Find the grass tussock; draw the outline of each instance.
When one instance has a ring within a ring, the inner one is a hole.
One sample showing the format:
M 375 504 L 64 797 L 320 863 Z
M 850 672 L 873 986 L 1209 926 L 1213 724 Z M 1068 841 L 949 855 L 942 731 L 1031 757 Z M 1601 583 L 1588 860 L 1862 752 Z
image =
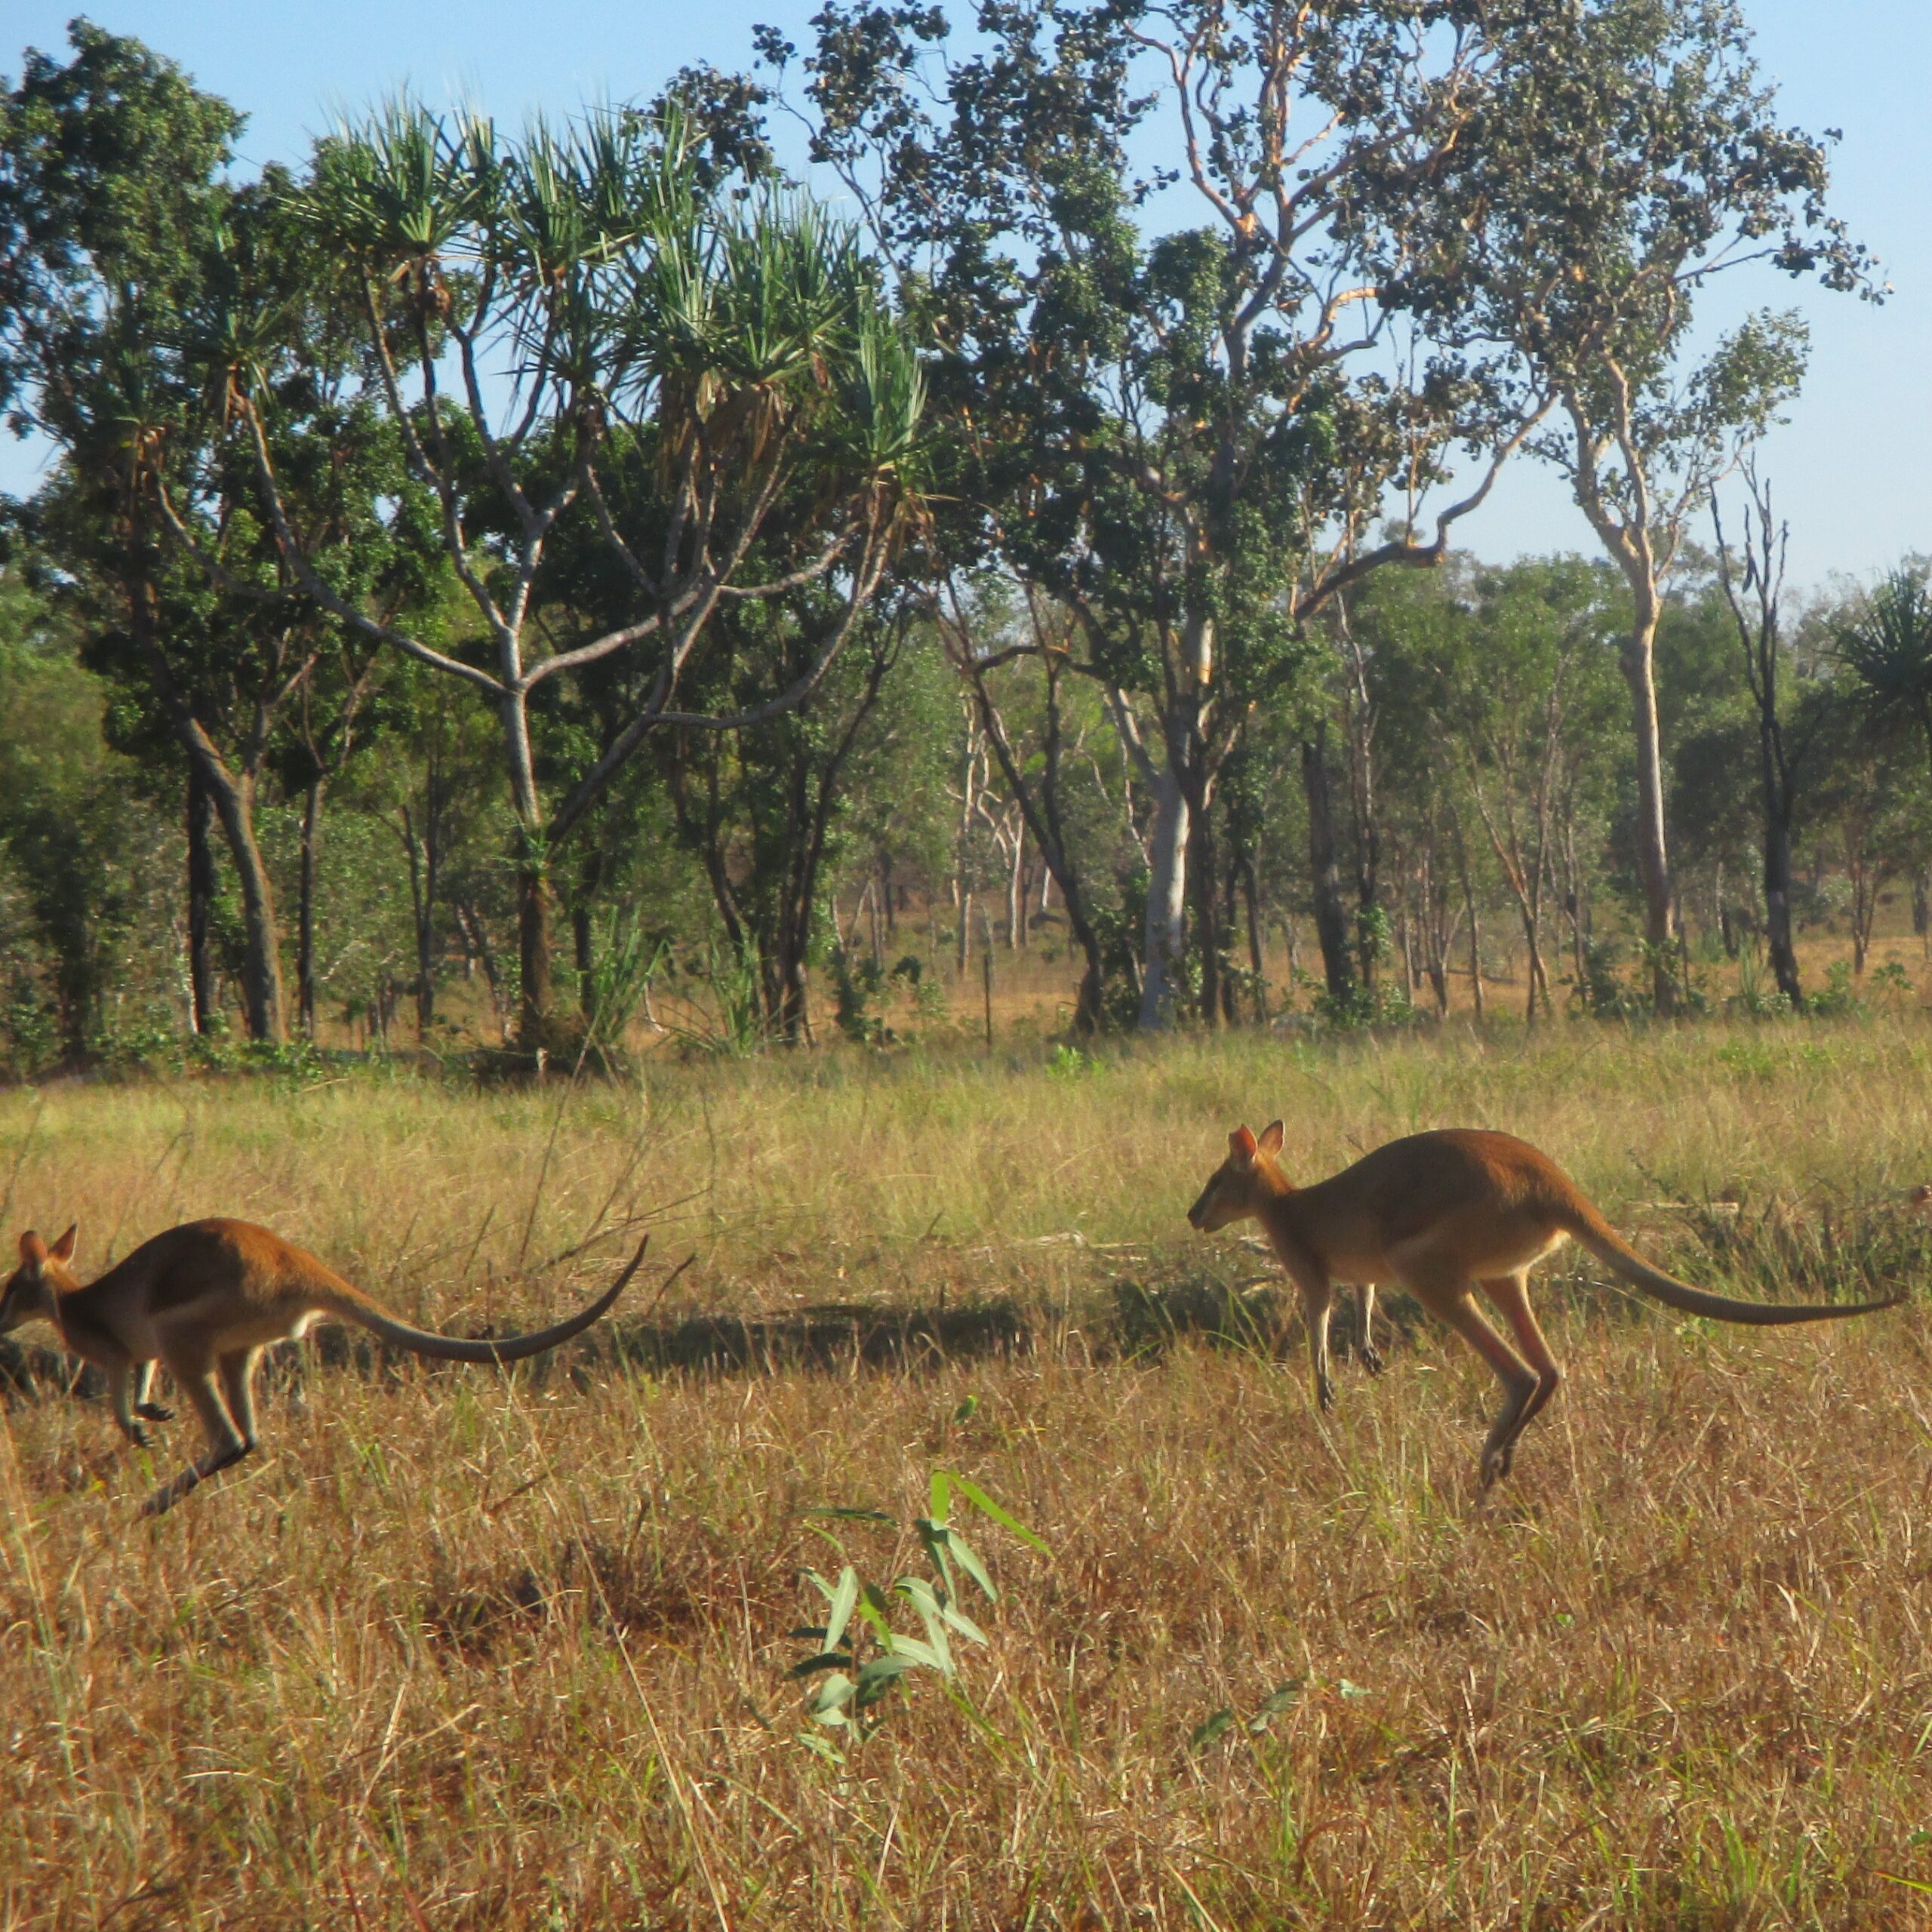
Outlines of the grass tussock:
M 177 1220 L 219 1211 L 268 1221 L 416 1318 L 460 1331 L 545 1320 L 604 1279 L 645 1225 L 662 1262 L 700 1257 L 660 1306 L 648 1281 L 605 1332 L 515 1376 L 432 1367 L 343 1341 L 294 1352 L 266 1380 L 264 1452 L 151 1525 L 134 1508 L 195 1438 L 183 1420 L 153 1463 L 121 1447 L 100 1404 L 70 1400 L 51 1356 L 13 1352 L 0 1448 L 0 1925 L 23 1927 L 1897 1927 L 1932 1921 L 1932 1541 L 1925 1531 L 1932 1332 L 1923 1304 L 1840 1330 L 1729 1331 L 1630 1306 L 1564 1260 L 1540 1297 L 1570 1379 L 1494 1497 L 1476 1493 L 1475 1451 L 1494 1396 L 1486 1371 L 1398 1302 L 1386 1374 L 1342 1366 L 1338 1410 L 1321 1417 L 1258 1256 L 1189 1235 L 1180 1217 L 1232 1124 L 1285 1116 L 1290 1171 L 1312 1176 L 1393 1134 L 1432 1124 L 1505 1126 L 1545 1146 L 1660 1261 L 1728 1293 L 1804 1297 L 1923 1284 L 1932 1247 L 1898 1197 L 1932 1173 L 1928 1038 L 1908 1023 L 1300 1046 L 1238 1039 L 1045 1065 L 1044 1056 L 654 1067 L 642 1084 L 472 1094 L 417 1082 L 63 1089 L 0 1103 L 9 1226 L 80 1221 L 95 1264 Z M 912 1531 L 936 1467 L 969 1476 L 1046 1540 L 1044 1557 L 993 1526 L 971 1531 L 1001 1588 L 952 1686 L 912 1672 L 838 1764 L 808 1746 L 796 1627 L 823 1617 L 806 1567 L 888 1582 L 921 1566 Z

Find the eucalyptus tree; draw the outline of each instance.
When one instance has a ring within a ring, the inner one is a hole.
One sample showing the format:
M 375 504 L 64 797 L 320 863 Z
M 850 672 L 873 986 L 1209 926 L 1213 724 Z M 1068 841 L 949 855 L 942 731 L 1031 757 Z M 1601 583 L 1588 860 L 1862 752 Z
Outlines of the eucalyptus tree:
M 501 143 L 489 124 L 398 102 L 321 143 L 297 206 L 352 276 L 373 397 L 400 437 L 412 484 L 469 604 L 470 635 L 444 642 L 370 611 L 321 571 L 290 509 L 274 453 L 273 386 L 238 385 L 236 417 L 251 439 L 262 499 L 288 565 L 317 604 L 341 622 L 469 688 L 494 707 L 517 823 L 521 1032 L 540 1045 L 549 1021 L 551 857 L 654 728 L 743 728 L 798 705 L 826 674 L 878 585 L 906 512 L 921 408 L 913 344 L 882 298 L 857 238 L 801 196 L 762 185 L 739 197 L 707 181 L 681 112 L 598 112 L 567 132 L 537 125 L 518 142 Z M 840 615 L 792 685 L 739 713 L 693 712 L 681 700 L 699 648 L 721 610 L 791 594 L 814 582 L 835 588 Z M 546 685 L 622 658 L 635 697 L 615 733 L 546 792 L 533 718 Z M 624 589 L 622 614 L 555 648 L 546 616 L 547 555 L 565 532 L 589 525 Z M 782 558 L 760 546 L 777 503 L 809 478 L 812 509 Z
M 1722 275 L 1752 262 L 1869 294 L 1867 258 L 1826 209 L 1826 143 L 1779 121 L 1774 91 L 1760 83 L 1743 13 L 1734 0 L 1586 0 L 1558 8 L 1524 2 L 1497 41 L 1501 57 L 1472 114 L 1459 168 L 1431 182 L 1419 200 L 1406 260 L 1384 264 L 1404 299 L 1414 301 L 1444 340 L 1511 351 L 1526 389 L 1557 400 L 1536 448 L 1563 476 L 1632 599 L 1622 657 L 1638 759 L 1638 853 L 1654 1000 L 1661 1010 L 1675 1004 L 1675 905 L 1665 820 L 1665 774 L 1654 663 L 1665 586 L 1681 555 L 1690 519 L 1797 392 L 1806 357 L 1806 330 L 1793 312 L 1749 315 L 1711 346 L 1704 298 Z
M 1807 761 L 1808 742 L 1794 727 L 1785 677 L 1789 653 L 1781 620 L 1789 527 L 1774 518 L 1770 485 L 1748 466 L 1742 564 L 1727 539 L 1715 493 L 1712 505 L 1719 583 L 1735 630 L 1754 711 L 1759 757 L 1762 869 L 1767 954 L 1780 992 L 1794 1011 L 1802 1009 L 1804 1000 L 1792 921 L 1792 841 L 1800 770 Z
M 286 511 L 343 598 L 378 610 L 406 601 L 411 580 L 395 531 L 374 509 L 401 481 L 382 424 L 354 395 L 319 257 L 287 217 L 282 180 L 235 185 L 226 173 L 241 117 L 140 45 L 76 22 L 68 63 L 32 54 L 0 118 L 0 386 L 17 417 L 51 441 L 60 460 L 29 511 L 42 540 L 64 566 L 66 594 L 83 621 L 83 654 L 115 689 L 109 726 L 116 741 L 143 752 L 171 738 L 189 772 L 190 928 L 198 943 L 208 888 L 208 816 L 219 820 L 241 891 L 246 944 L 242 981 L 250 1034 L 277 1041 L 287 1030 L 275 889 L 256 826 L 258 794 L 273 775 L 278 734 L 330 640 L 331 625 L 294 587 L 276 544 L 254 511 L 254 478 L 232 443 L 238 399 L 251 383 L 275 381 L 278 407 L 266 444 L 285 479 Z M 191 942 L 198 1020 L 208 1018 L 206 946 Z
M 1108 688 L 1129 754 L 1156 796 L 1140 1023 L 1165 1025 L 1178 1004 L 1191 894 L 1205 1017 L 1218 1014 L 1218 921 L 1210 808 L 1221 771 L 1253 707 L 1285 691 L 1312 655 L 1306 623 L 1343 588 L 1384 563 L 1433 564 L 1537 411 L 1513 399 L 1503 411 L 1481 360 L 1435 357 L 1414 343 L 1364 254 L 1407 260 L 1404 232 L 1420 184 L 1455 165 L 1494 54 L 1478 11 L 1444 0 L 1179 0 L 1170 5 L 1036 0 L 982 11 L 979 45 L 952 51 L 945 13 L 928 6 L 833 3 L 804 63 L 816 158 L 842 173 L 940 345 L 931 380 L 951 426 L 939 567 L 968 571 L 991 556 L 1074 614 L 1081 644 L 1066 663 Z M 1459 443 L 1478 457 L 1478 481 L 1422 532 L 1422 502 Z M 782 66 L 796 51 L 768 32 L 762 51 Z M 1198 224 L 1149 234 L 1178 205 Z

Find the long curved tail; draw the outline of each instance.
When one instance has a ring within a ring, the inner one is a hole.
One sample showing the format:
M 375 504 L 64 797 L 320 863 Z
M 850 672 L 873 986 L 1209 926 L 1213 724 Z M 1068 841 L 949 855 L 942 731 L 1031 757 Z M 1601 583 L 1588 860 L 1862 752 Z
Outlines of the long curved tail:
M 1684 1312 L 1739 1324 L 1775 1326 L 1848 1318 L 1875 1312 L 1897 1305 L 1906 1299 L 1903 1294 L 1860 1303 L 1764 1303 L 1726 1297 L 1684 1284 L 1653 1266 L 1629 1247 L 1595 1209 L 1583 1201 L 1566 1220 L 1567 1231 L 1623 1281 L 1655 1300 Z
M 338 1279 L 325 1298 L 317 1297 L 332 1313 L 361 1326 L 383 1339 L 425 1357 L 441 1360 L 488 1364 L 522 1359 L 553 1348 L 586 1330 L 611 1308 L 643 1261 L 649 1239 L 648 1234 L 614 1284 L 593 1303 L 567 1319 L 543 1330 L 494 1340 L 466 1340 L 418 1329 L 396 1318 L 360 1290 Z

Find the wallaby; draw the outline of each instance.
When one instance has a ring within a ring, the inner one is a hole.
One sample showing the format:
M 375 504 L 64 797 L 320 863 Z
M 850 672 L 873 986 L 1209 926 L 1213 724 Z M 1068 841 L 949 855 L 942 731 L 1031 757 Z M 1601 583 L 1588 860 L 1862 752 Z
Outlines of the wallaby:
M 36 1318 L 52 1324 L 65 1349 L 107 1371 L 115 1421 L 137 1446 L 149 1441 L 137 1417 L 165 1421 L 173 1413 L 149 1399 L 153 1368 L 158 1360 L 193 1404 L 208 1439 L 211 1454 L 150 1500 L 149 1511 L 164 1509 L 204 1478 L 239 1460 L 257 1445 L 251 1377 L 267 1344 L 302 1337 L 317 1321 L 332 1316 L 356 1323 L 384 1339 L 430 1358 L 485 1364 L 510 1361 L 546 1351 L 586 1330 L 613 1305 L 641 1263 L 649 1236 L 612 1286 L 590 1306 L 549 1328 L 498 1340 L 460 1340 L 408 1326 L 310 1254 L 259 1225 L 214 1217 L 174 1227 L 144 1242 L 91 1284 L 82 1286 L 72 1272 L 78 1226 L 72 1226 L 51 1247 L 31 1230 L 19 1238 L 20 1266 L 0 1291 L 0 1334 Z
M 1734 1323 L 1773 1325 L 1847 1318 L 1897 1306 L 1903 1295 L 1857 1304 L 1767 1304 L 1729 1299 L 1682 1284 L 1649 1265 L 1624 1243 L 1584 1194 L 1546 1155 L 1508 1134 L 1465 1129 L 1423 1132 L 1383 1145 L 1335 1177 L 1300 1189 L 1287 1181 L 1278 1162 L 1284 1124 L 1275 1121 L 1257 1137 L 1244 1126 L 1229 1135 L 1229 1153 L 1188 1213 L 1192 1225 L 1205 1232 L 1254 1217 L 1303 1299 L 1316 1395 L 1324 1410 L 1333 1404 L 1327 1334 L 1337 1281 L 1363 1286 L 1364 1334 L 1376 1283 L 1398 1283 L 1470 1343 L 1503 1383 L 1506 1396 L 1483 1448 L 1480 1473 L 1485 1487 L 1508 1473 L 1516 1439 L 1558 1389 L 1561 1374 L 1529 1304 L 1527 1271 L 1570 1238 L 1580 1241 L 1625 1282 L 1661 1303 L 1689 1313 Z M 1512 1328 L 1527 1364 L 1483 1318 L 1472 1292 L 1478 1284 Z

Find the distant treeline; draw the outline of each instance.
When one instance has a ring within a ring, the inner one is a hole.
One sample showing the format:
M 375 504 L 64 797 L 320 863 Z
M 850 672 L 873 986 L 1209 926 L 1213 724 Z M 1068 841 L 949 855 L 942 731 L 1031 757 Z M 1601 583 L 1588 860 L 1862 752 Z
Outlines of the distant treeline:
M 655 100 L 516 136 L 401 98 L 321 140 L 302 169 L 235 170 L 241 114 L 143 45 L 79 23 L 0 95 L 0 400 L 51 454 L 44 485 L 0 522 L 0 1048 L 20 1072 L 231 1031 L 272 1045 L 333 1020 L 379 1039 L 437 1038 L 459 974 L 524 1052 L 613 1042 L 659 986 L 696 983 L 708 1025 L 737 1044 L 875 1031 L 880 989 L 981 943 L 1064 949 L 1081 1029 L 1262 1022 L 1297 1000 L 1349 1021 L 1484 998 L 1484 947 L 1508 950 L 1525 1015 L 1694 1004 L 1687 918 L 1749 960 L 1754 1004 L 1802 1004 L 1794 924 L 1830 915 L 1848 928 L 1859 972 L 1888 884 L 1909 878 L 1921 928 L 1932 849 L 1932 603 L 1915 559 L 1870 591 L 1787 600 L 1782 527 L 1752 453 L 1802 377 L 1803 325 L 1777 311 L 1694 330 L 1742 260 L 1869 297 L 1869 260 L 1826 208 L 1826 145 L 1780 122 L 1734 8 L 1694 0 L 1463 7 L 1444 0 L 1222 4 L 1004 8 L 957 46 L 943 8 L 828 5 L 804 52 L 761 32 L 750 74 L 690 69 Z M 1569 483 L 1595 553 L 1482 568 L 1454 546 L 1508 462 L 1552 464 Z M 851 219 L 784 178 L 767 131 L 795 112 Z

